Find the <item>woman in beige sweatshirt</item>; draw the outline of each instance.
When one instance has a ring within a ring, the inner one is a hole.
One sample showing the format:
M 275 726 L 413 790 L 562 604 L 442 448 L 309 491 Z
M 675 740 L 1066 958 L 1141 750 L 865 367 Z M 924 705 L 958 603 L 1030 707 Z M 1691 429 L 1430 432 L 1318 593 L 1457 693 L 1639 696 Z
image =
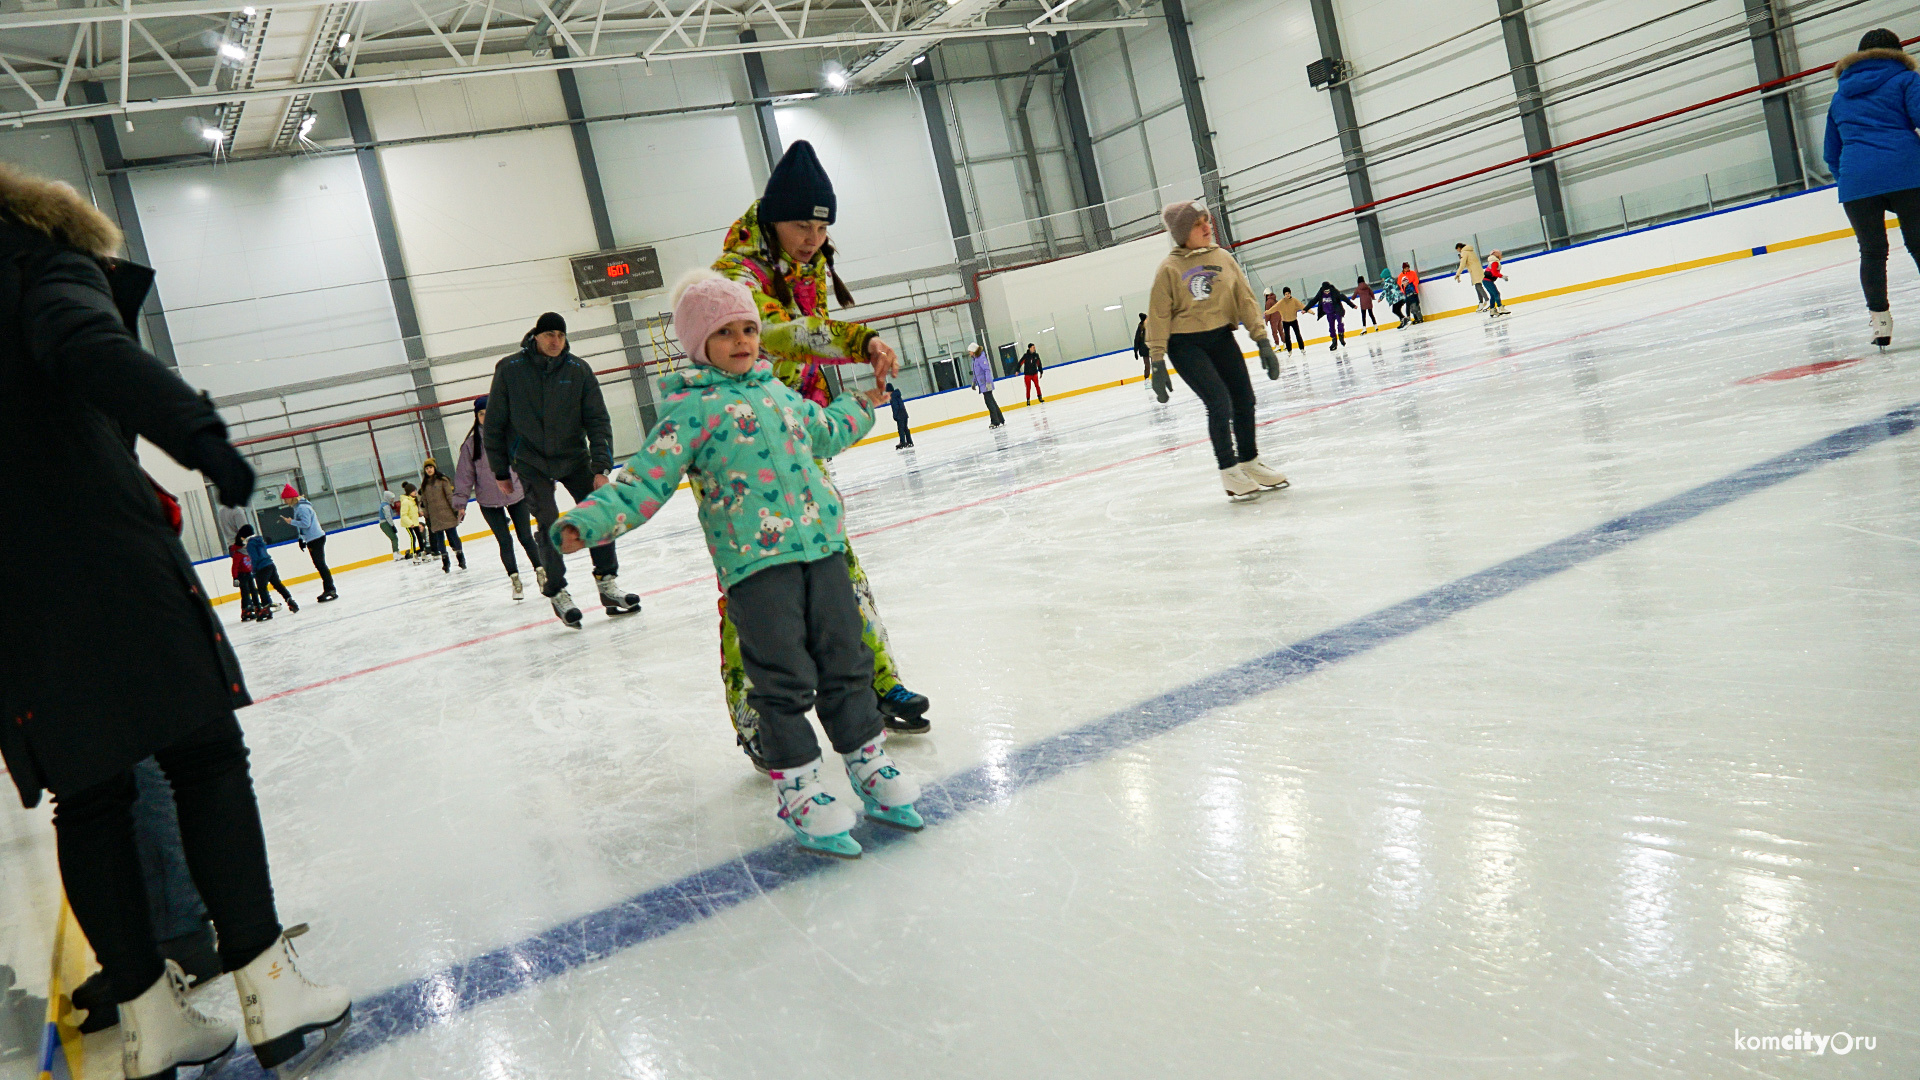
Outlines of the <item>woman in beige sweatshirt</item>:
M 1157 269 L 1151 290 L 1145 337 L 1151 362 L 1157 371 L 1168 361 L 1205 405 L 1210 436 L 1224 488 L 1231 499 L 1248 498 L 1261 490 L 1288 487 L 1287 477 L 1260 462 L 1255 443 L 1255 399 L 1245 360 L 1233 333 L 1236 324 L 1244 326 L 1256 342 L 1270 377 L 1278 377 L 1278 361 L 1271 347 L 1261 309 L 1241 268 L 1217 242 L 1209 212 L 1193 201 L 1168 203 L 1162 217 L 1175 248 Z

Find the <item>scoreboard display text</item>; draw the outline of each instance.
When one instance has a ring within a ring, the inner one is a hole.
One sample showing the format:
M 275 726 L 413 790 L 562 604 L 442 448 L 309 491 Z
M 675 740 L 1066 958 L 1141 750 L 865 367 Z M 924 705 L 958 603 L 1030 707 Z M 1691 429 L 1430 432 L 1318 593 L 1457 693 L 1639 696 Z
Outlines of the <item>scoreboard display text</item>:
M 583 301 L 630 295 L 660 290 L 664 285 L 655 248 L 644 247 L 621 251 L 574 257 L 571 261 L 579 299 Z

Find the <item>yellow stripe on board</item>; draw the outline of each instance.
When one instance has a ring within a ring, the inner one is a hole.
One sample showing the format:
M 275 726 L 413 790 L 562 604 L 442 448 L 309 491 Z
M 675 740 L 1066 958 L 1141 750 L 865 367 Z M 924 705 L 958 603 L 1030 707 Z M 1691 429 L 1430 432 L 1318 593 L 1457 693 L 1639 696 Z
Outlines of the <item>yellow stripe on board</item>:
M 55 933 L 49 972 L 47 1022 L 58 1034 L 62 1054 L 70 1077 L 79 1078 L 85 1075 L 84 1043 L 75 1018 L 70 996 L 72 990 L 85 980 L 95 966 L 94 955 L 75 919 L 63 893 Z M 40 1077 L 50 1078 L 53 1074 L 42 1070 Z

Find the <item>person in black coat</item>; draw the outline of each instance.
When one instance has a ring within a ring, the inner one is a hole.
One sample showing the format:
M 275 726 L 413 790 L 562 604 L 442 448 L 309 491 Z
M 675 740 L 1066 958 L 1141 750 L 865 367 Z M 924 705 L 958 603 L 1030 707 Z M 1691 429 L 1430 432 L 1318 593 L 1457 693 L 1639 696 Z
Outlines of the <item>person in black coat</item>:
M 913 448 L 913 441 L 903 396 L 897 385 L 888 382 L 887 387 L 889 392 L 891 412 L 897 428 L 898 438 L 895 449 Z
M 70 907 L 104 969 L 136 1076 L 203 1058 L 236 1040 L 231 1029 L 212 1021 L 191 1021 L 157 951 L 133 834 L 134 764 L 152 756 L 171 782 L 186 859 L 217 930 L 221 963 L 244 986 L 257 961 L 279 962 L 287 952 L 274 902 L 264 840 L 236 709 L 251 703 L 235 656 L 177 536 L 177 519 L 127 447 L 135 434 L 214 481 L 224 505 L 241 506 L 253 491 L 254 471 L 230 443 L 213 405 L 140 347 L 131 327 L 152 280 L 152 271 L 110 258 L 120 242 L 119 229 L 69 187 L 0 165 L 0 461 L 0 563 L 10 571 L 0 578 L 0 751 L 26 807 L 52 792 L 59 866 Z M 267 991 L 269 1023 L 285 1019 L 284 998 Z M 345 1020 L 346 996 L 335 991 L 338 1007 L 328 1021 Z
M 562 484 L 576 502 L 607 482 L 613 463 L 611 422 L 595 373 L 568 348 L 565 319 L 555 312 L 542 313 L 533 329 L 524 336 L 520 351 L 502 359 L 496 366 L 490 389 L 482 441 L 490 467 L 501 492 L 511 495 L 516 473 L 533 514 L 540 524 L 535 533 L 544 595 L 552 602 L 556 615 L 570 627 L 580 627 L 581 615 L 567 591 L 563 558 L 545 533 L 558 516 L 555 487 Z M 620 588 L 615 577 L 619 565 L 612 543 L 592 547 L 590 555 L 600 594 L 610 616 L 639 611 L 639 597 Z

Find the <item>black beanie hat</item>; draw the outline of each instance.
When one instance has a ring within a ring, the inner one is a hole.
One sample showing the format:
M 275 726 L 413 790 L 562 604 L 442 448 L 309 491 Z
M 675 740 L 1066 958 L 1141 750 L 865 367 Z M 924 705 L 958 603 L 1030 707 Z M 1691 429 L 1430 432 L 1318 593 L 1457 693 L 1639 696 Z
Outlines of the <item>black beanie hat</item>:
M 253 535 L 255 531 L 252 525 L 250 523 L 241 525 L 237 532 L 237 539 L 242 540 L 247 539 Z
M 759 220 L 763 223 L 820 219 L 830 224 L 835 221 L 837 202 L 831 182 L 809 142 L 800 140 L 790 145 L 772 172 L 760 201 Z
M 483 411 L 487 408 L 488 395 L 483 394 L 474 399 L 473 406 L 473 411 L 476 413 Z
M 1902 48 L 1898 35 L 1887 29 L 1881 28 L 1872 30 L 1865 34 L 1859 43 L 1859 50 L 1880 49 L 1901 50 Z
M 537 334 L 556 331 L 564 334 L 566 330 L 566 323 L 562 316 L 554 312 L 546 312 L 539 317 L 532 333 Z

